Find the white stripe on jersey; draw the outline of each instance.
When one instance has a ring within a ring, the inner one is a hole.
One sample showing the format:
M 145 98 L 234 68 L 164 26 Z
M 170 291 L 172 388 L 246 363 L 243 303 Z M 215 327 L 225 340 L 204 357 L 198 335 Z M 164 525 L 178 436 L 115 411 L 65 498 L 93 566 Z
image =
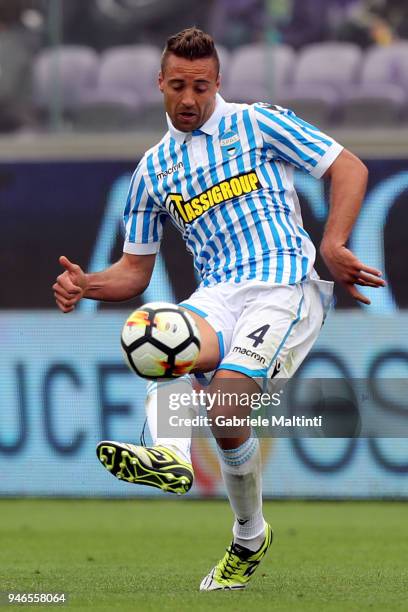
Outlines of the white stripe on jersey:
M 317 178 L 321 177 L 343 148 L 328 136 L 287 110 L 261 103 L 253 105 L 227 103 L 218 95 L 213 116 L 199 129 L 190 134 L 179 133 L 169 121 L 169 131 L 160 142 L 146 153 L 132 178 L 124 216 L 126 231 L 124 252 L 140 254 L 157 252 L 162 238 L 164 217 L 169 217 L 182 233 L 204 285 L 255 278 L 277 284 L 294 284 L 303 280 L 312 272 L 315 258 L 315 248 L 303 227 L 299 204 L 293 184 L 294 167 L 301 168 Z

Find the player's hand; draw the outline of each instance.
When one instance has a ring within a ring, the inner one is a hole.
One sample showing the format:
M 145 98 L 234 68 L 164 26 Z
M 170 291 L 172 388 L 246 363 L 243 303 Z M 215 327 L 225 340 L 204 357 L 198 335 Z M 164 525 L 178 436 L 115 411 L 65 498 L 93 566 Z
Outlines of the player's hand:
M 73 311 L 76 305 L 83 296 L 87 286 L 87 280 L 86 275 L 80 267 L 79 265 L 72 263 L 66 256 L 61 256 L 58 261 L 65 270 L 65 271 L 57 277 L 55 284 L 53 286 L 54 295 L 58 307 L 62 312 L 67 313 Z
M 323 241 L 320 248 L 320 252 L 324 261 L 335 280 L 339 282 L 354 299 L 367 305 L 371 303 L 369 299 L 365 296 L 357 289 L 356 285 L 377 288 L 385 286 L 386 282 L 381 277 L 381 271 L 363 264 L 350 250 L 343 245 L 333 245 Z

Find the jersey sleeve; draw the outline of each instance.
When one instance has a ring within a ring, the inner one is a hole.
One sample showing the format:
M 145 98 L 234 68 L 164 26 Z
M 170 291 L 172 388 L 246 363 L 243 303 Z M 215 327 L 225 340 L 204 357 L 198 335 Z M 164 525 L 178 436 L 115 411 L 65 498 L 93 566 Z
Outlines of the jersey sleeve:
M 132 178 L 129 189 L 124 214 L 125 236 L 123 251 L 126 253 L 139 255 L 152 254 L 159 252 L 163 232 L 163 228 L 166 215 L 160 208 L 151 196 L 148 191 L 144 174 L 144 167 L 143 160 L 137 168 Z
M 256 120 L 266 146 L 273 149 L 277 157 L 307 172 L 316 178 L 321 178 L 344 148 L 329 136 L 322 132 L 316 127 L 300 119 L 293 111 L 276 106 L 255 104 L 254 109 Z

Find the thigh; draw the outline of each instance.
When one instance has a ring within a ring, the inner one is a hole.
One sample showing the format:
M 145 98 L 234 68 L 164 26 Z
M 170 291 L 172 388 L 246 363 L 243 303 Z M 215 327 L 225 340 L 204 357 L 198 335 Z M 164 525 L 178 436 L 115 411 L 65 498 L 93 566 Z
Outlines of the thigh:
M 220 369 L 235 371 L 257 379 L 259 385 L 263 385 L 263 380 L 273 378 L 290 378 L 298 368 L 316 340 L 322 324 L 324 312 L 319 293 L 313 283 L 303 283 L 293 286 L 278 286 L 260 290 L 258 295 L 250 295 L 249 300 L 234 328 L 230 349 L 219 365 Z
M 212 326 L 207 322 L 205 318 L 183 306 L 183 307 L 194 320 L 199 330 L 200 334 L 201 343 L 199 356 L 192 373 L 206 372 L 215 370 L 221 359 L 219 340 L 216 332 Z
M 179 306 L 186 310 L 194 319 L 199 329 L 201 338 L 201 345 L 200 354 L 193 373 L 206 372 L 214 371 L 217 367 L 224 356 L 231 339 L 236 320 L 235 314 L 225 307 L 225 298 L 224 294 L 227 290 L 221 285 L 216 285 L 215 287 L 199 288 L 186 300 L 180 303 Z

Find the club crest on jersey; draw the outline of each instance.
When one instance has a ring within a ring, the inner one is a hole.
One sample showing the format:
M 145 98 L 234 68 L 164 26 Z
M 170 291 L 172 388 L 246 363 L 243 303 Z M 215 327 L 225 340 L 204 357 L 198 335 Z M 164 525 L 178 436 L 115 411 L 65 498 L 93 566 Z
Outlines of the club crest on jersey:
M 220 182 L 187 201 L 184 200 L 182 195 L 177 193 L 171 193 L 166 197 L 165 205 L 170 214 L 174 217 L 184 226 L 190 223 L 205 213 L 209 209 L 233 198 L 259 190 L 261 186 L 260 181 L 255 171 L 241 174 Z
M 237 155 L 242 152 L 242 149 L 239 137 L 239 135 L 235 132 L 231 130 L 221 135 L 219 140 L 223 156 L 223 158 L 231 158 Z

